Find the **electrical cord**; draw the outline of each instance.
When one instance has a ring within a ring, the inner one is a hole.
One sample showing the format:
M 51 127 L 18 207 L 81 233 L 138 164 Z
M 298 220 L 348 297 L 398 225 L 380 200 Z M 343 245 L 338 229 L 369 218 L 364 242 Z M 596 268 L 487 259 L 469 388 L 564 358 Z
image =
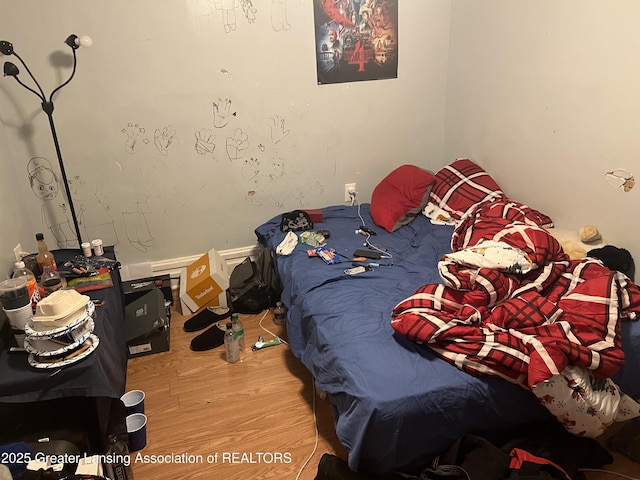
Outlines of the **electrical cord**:
M 611 475 L 616 476 L 630 480 L 640 480 L 636 477 L 634 477 L 623 474 L 616 472 L 604 469 L 590 468 L 579 468 L 578 471 L 583 472 L 589 472 L 606 473 Z
M 311 376 L 312 382 L 312 408 L 314 425 L 315 435 L 315 440 L 313 450 L 300 468 L 296 476 L 296 480 L 299 480 L 300 476 L 316 453 L 319 441 L 319 434 L 317 420 L 316 399 L 315 380 L 313 376 Z M 260 328 L 271 335 L 277 337 L 274 333 L 267 329 L 263 324 L 263 322 L 271 310 L 267 309 L 259 321 Z M 289 344 L 282 339 L 280 339 L 282 343 L 288 346 Z
M 361 231 L 366 235 L 365 241 L 365 245 L 374 250 L 380 253 L 382 256 L 381 258 L 389 259 L 394 257 L 390 253 L 372 244 L 370 241 L 371 234 L 365 231 Z M 361 211 L 361 205 L 357 199 L 357 195 L 354 195 L 353 198 L 357 206 L 357 214 L 360 220 L 363 227 L 366 227 L 366 224 L 362 216 Z

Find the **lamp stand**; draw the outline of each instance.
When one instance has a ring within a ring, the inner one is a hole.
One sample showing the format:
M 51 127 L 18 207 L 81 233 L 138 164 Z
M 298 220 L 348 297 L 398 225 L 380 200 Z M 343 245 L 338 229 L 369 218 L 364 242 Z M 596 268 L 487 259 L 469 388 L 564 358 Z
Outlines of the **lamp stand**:
M 82 238 L 65 168 L 53 117 L 54 106 L 53 101 L 53 97 L 55 93 L 71 81 L 75 74 L 77 61 L 76 50 L 80 45 L 87 46 L 91 46 L 92 42 L 90 38 L 85 36 L 79 38 L 75 35 L 70 35 L 64 42 L 72 49 L 73 57 L 73 69 L 69 78 L 52 92 L 47 100 L 41 87 L 21 57 L 15 52 L 12 43 L 5 41 L 0 41 L 0 53 L 15 56 L 25 68 L 31 78 L 35 83 L 40 93 L 25 84 L 18 78 L 19 70 L 12 62 L 5 62 L 4 67 L 4 76 L 11 76 L 22 86 L 36 95 L 41 101 L 41 105 L 48 118 L 52 136 L 67 197 L 78 243 L 78 248 L 81 248 L 82 242 Z

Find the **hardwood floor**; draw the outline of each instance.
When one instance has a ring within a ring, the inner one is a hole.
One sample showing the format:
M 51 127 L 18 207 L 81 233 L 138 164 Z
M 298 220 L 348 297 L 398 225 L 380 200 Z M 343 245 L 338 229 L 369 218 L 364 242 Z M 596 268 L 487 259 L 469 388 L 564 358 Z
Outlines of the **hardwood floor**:
M 133 456 L 136 479 L 172 480 L 183 478 L 215 478 L 234 479 L 261 478 L 313 480 L 317 472 L 317 464 L 324 451 L 347 457 L 335 434 L 332 413 L 328 400 L 322 400 L 313 393 L 312 377 L 284 344 L 253 352 L 251 347 L 261 334 L 266 341 L 274 337 L 260 328 L 261 318 L 264 327 L 286 340 L 285 328 L 275 325 L 271 311 L 264 315 L 239 315 L 244 325 L 247 345 L 239 363 L 231 365 L 224 360 L 224 346 L 204 352 L 194 352 L 189 349 L 190 340 L 201 332 L 189 333 L 183 332 L 183 323 L 187 318 L 174 311 L 171 322 L 170 351 L 128 360 L 127 390 L 138 389 L 145 391 L 145 411 L 148 418 L 146 447 Z M 175 456 L 174 462 L 183 461 L 187 463 L 155 463 L 151 456 Z M 313 413 L 314 401 L 318 423 L 318 443 L 314 456 L 306 463 L 314 451 L 316 436 Z
M 244 324 L 247 346 L 239 364 L 228 364 L 224 359 L 224 346 L 204 352 L 192 352 L 189 347 L 191 339 L 202 332 L 188 333 L 183 331 L 184 320 L 189 319 L 174 310 L 171 323 L 171 351 L 128 360 L 127 390 L 140 389 L 146 392 L 145 409 L 148 419 L 146 448 L 132 455 L 136 479 L 173 480 L 185 478 L 264 479 L 290 479 L 313 480 L 317 472 L 317 465 L 323 453 L 332 453 L 346 459 L 346 451 L 336 438 L 330 404 L 314 393 L 312 377 L 284 344 L 253 352 L 250 348 L 260 335 L 266 340 L 273 338 L 259 324 L 286 340 L 286 330 L 274 324 L 271 311 L 257 315 L 240 315 Z M 640 478 L 640 465 L 615 452 L 615 463 L 605 468 L 631 477 Z M 609 480 L 616 477 L 609 474 L 588 472 L 588 480 Z M 316 413 L 318 433 L 316 446 L 316 430 L 314 422 L 314 408 Z

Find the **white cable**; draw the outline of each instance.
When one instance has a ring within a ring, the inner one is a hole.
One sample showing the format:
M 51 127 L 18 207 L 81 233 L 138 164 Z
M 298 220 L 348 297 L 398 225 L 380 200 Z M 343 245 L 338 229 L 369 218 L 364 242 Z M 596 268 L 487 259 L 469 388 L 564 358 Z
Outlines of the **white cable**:
M 579 468 L 578 471 L 583 472 L 592 472 L 605 473 L 623 478 L 630 480 L 640 480 L 636 477 L 632 477 L 627 475 L 612 471 L 604 469 L 590 468 Z
M 382 255 L 381 259 L 382 258 L 389 259 L 394 257 L 387 252 L 370 243 L 369 238 L 370 240 L 371 234 L 363 231 L 366 235 L 365 244 Z M 357 214 L 360 220 L 363 227 L 366 227 L 366 224 L 361 214 L 361 207 L 359 202 L 357 202 Z
M 311 375 L 312 381 L 312 407 L 314 424 L 315 434 L 315 441 L 313 449 L 307 459 L 304 463 L 299 470 L 295 480 L 299 480 L 300 476 L 311 460 L 316 453 L 318 445 L 319 439 L 319 434 L 317 422 L 316 404 L 316 400 L 315 379 Z
M 280 337 L 263 326 L 263 321 L 269 313 L 271 309 L 267 309 L 261 318 L 259 322 L 259 324 L 260 328 L 274 337 L 276 337 L 280 338 L 281 343 L 288 345 L 288 343 Z
M 312 407 L 314 424 L 315 434 L 315 441 L 313 449 L 311 453 L 299 470 L 295 480 L 299 479 L 302 473 L 315 454 L 317 450 L 319 439 L 319 434 L 317 422 L 316 401 L 315 380 L 313 376 L 311 376 L 312 380 Z M 271 309 L 267 309 L 259 321 L 259 325 L 261 329 L 273 336 L 279 338 L 283 344 L 288 345 L 288 343 L 263 326 L 263 322 L 266 317 L 269 313 Z

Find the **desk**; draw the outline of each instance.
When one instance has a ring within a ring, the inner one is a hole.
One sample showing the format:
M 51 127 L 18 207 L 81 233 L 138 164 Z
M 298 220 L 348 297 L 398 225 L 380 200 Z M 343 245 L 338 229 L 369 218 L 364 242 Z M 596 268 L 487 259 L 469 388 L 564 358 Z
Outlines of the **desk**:
M 27 361 L 27 353 L 9 353 L 5 347 L 0 353 L 0 442 L 23 440 L 31 441 L 30 436 L 37 437 L 47 433 L 46 429 L 59 430 L 74 429 L 76 423 L 88 437 L 88 450 L 92 452 L 102 451 L 108 432 L 126 436 L 126 429 L 124 425 L 124 407 L 120 399 L 125 390 L 127 361 L 124 334 L 124 301 L 119 269 L 114 267 L 111 272 L 114 287 L 87 292 L 91 298 L 103 298 L 106 305 L 96 308 L 94 332 L 100 340 L 99 346 L 91 355 L 77 363 L 66 366 L 56 373 L 31 367 Z M 53 252 L 57 263 L 61 264 L 82 252 L 75 250 L 58 250 Z M 106 247 L 104 256 L 116 260 L 113 248 Z

